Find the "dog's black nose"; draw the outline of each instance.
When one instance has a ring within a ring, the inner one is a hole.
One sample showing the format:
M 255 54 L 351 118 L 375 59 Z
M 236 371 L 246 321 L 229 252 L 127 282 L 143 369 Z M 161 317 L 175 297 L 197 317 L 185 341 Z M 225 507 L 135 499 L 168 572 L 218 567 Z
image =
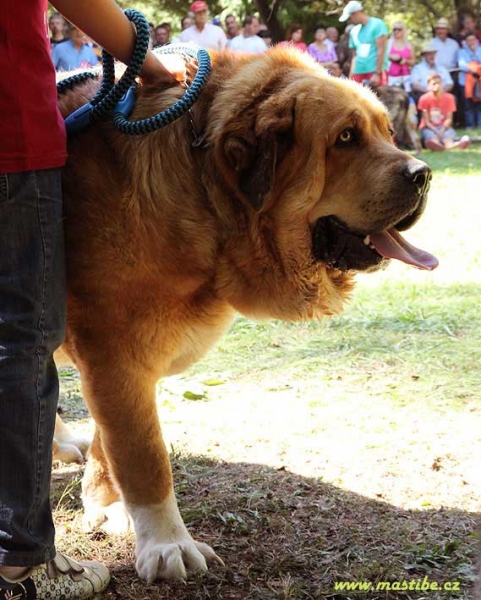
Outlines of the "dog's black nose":
M 432 172 L 428 165 L 421 161 L 417 160 L 409 160 L 407 163 L 403 173 L 406 178 L 416 186 L 421 194 L 426 194 L 432 177 Z

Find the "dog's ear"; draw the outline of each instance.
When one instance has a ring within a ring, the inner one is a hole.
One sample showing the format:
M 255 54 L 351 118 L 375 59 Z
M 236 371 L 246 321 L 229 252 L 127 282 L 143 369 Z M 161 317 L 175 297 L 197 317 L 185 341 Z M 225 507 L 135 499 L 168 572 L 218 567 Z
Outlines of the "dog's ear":
M 293 142 L 294 107 L 296 99 L 281 94 L 268 96 L 260 101 L 254 102 L 247 108 L 233 117 L 225 127 L 218 149 L 218 159 L 224 166 L 224 174 L 229 184 L 240 198 L 247 202 L 257 211 L 262 210 L 267 196 L 274 185 L 276 170 L 286 155 Z

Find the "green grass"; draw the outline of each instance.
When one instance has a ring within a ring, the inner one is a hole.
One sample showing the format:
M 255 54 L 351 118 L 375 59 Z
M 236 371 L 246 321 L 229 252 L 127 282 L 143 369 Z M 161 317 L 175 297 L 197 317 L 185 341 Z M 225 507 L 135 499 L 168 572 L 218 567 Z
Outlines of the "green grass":
M 215 349 L 187 372 L 158 383 L 158 404 L 166 443 L 171 447 L 177 494 L 184 518 L 196 537 L 213 545 L 228 565 L 182 583 L 143 584 L 133 570 L 133 537 L 119 540 L 100 534 L 84 535 L 79 526 L 79 468 L 57 469 L 53 487 L 60 548 L 82 557 L 99 557 L 111 566 L 115 578 L 105 599 L 139 600 L 145 598 L 207 599 L 348 598 L 360 597 L 334 592 L 334 581 L 388 581 L 422 579 L 439 582 L 459 581 L 460 592 L 441 591 L 435 594 L 395 592 L 369 593 L 369 600 L 471 599 L 476 538 L 475 520 L 480 511 L 481 394 L 481 144 L 467 150 L 442 153 L 423 152 L 422 157 L 435 171 L 426 215 L 405 237 L 439 257 L 440 267 L 429 274 L 397 263 L 380 273 L 361 276 L 343 315 L 319 322 L 288 324 L 277 321 L 255 323 L 241 316 Z M 62 371 L 62 404 L 81 430 L 91 429 L 80 400 L 78 379 L 72 371 Z

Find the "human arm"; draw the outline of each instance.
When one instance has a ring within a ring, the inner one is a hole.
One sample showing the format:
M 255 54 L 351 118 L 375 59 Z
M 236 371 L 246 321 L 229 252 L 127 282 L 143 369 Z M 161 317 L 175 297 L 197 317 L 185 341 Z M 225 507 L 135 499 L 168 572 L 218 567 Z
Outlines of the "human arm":
M 353 73 L 354 73 L 356 57 L 356 50 L 354 49 L 352 49 L 351 54 L 351 61 L 350 65 L 349 78 L 351 78 Z
M 427 91 L 427 87 L 425 79 L 422 74 L 419 68 L 419 64 L 413 68 L 411 73 L 410 80 L 411 87 L 413 91 L 425 93 Z
M 412 47 L 408 42 L 407 47 L 409 48 L 410 56 L 409 58 L 401 58 L 400 64 L 404 64 L 410 66 L 410 67 L 414 66 L 415 62 L 414 52 L 413 51 Z
M 376 69 L 370 80 L 370 83 L 375 86 L 379 85 L 381 75 L 384 69 L 384 65 L 385 55 L 387 43 L 387 35 L 381 35 L 375 39 L 376 49 L 377 47 L 376 65 Z
M 116 58 L 126 64 L 130 62 L 136 38 L 135 31 L 132 24 L 114 0 L 54 0 L 52 3 L 58 11 Z M 141 75 L 148 83 L 163 84 L 172 83 L 176 80 L 185 79 L 185 64 L 183 60 L 175 56 L 175 61 L 163 61 L 170 66 L 164 66 L 152 51 L 148 51 L 142 67 Z
M 452 78 L 450 74 L 446 69 L 442 68 L 443 69 L 439 69 L 441 77 L 442 77 L 443 89 L 445 92 L 449 92 L 453 89 L 454 83 Z
M 221 50 L 225 49 L 227 46 L 227 38 L 224 32 L 221 27 L 218 27 L 219 30 L 221 34 L 219 37 L 218 45 L 218 49 Z

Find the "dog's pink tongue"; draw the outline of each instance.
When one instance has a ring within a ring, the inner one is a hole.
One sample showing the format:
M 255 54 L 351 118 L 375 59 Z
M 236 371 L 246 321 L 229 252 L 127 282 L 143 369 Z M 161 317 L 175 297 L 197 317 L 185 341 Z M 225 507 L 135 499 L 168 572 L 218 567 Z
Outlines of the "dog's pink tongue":
M 431 254 L 415 247 L 408 243 L 395 228 L 371 235 L 370 236 L 371 243 L 382 257 L 396 259 L 424 270 L 434 270 L 438 265 L 438 260 Z

